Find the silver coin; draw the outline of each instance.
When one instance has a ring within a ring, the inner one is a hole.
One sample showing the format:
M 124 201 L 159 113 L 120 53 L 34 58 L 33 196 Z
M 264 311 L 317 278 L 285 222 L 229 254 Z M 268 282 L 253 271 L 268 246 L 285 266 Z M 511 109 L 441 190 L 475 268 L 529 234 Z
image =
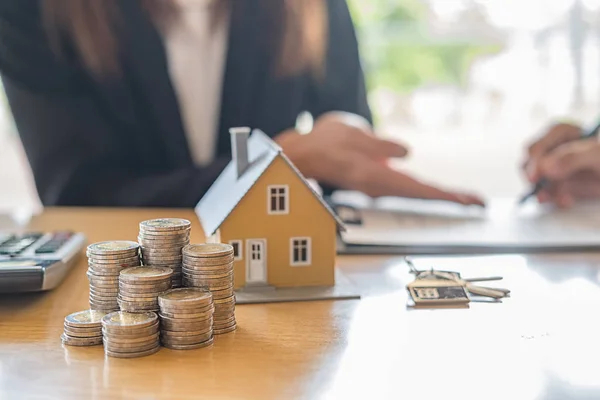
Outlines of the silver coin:
M 86 250 L 87 253 L 97 255 L 107 255 L 116 254 L 131 253 L 137 250 L 139 246 L 138 242 L 128 241 L 107 241 L 101 242 L 94 243 L 88 246 Z
M 189 220 L 177 218 L 163 218 L 159 219 L 156 219 L 144 221 L 141 222 L 139 227 L 140 231 L 149 232 L 155 232 L 176 231 L 187 230 L 191 229 L 191 223 Z

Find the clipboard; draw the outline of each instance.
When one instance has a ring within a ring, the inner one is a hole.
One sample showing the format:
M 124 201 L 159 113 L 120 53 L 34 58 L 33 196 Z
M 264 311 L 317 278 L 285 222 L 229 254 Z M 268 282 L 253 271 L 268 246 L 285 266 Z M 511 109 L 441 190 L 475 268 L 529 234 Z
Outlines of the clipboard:
M 346 230 L 338 235 L 338 254 L 422 254 L 426 255 L 449 254 L 493 254 L 512 253 L 579 252 L 600 250 L 600 202 L 582 203 L 569 210 L 561 210 L 548 206 L 541 206 L 534 201 L 522 206 L 517 206 L 517 198 L 497 198 L 489 200 L 485 210 L 478 207 L 467 207 L 439 201 L 385 197 L 373 199 L 356 192 L 336 192 L 327 199 L 346 225 Z

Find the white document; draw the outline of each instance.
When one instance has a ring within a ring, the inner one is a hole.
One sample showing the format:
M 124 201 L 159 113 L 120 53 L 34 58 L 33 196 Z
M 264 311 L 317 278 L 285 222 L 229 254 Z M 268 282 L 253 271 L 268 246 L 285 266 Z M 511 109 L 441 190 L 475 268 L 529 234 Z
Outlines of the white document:
M 347 231 L 340 234 L 344 245 L 348 248 L 355 246 L 393 247 L 428 253 L 455 251 L 515 251 L 600 249 L 600 201 L 581 204 L 570 210 L 562 210 L 538 205 L 534 199 L 522 206 L 518 206 L 515 199 L 491 199 L 485 209 L 478 207 L 466 207 L 445 202 L 392 198 L 371 199 L 361 194 L 353 192 L 341 192 L 335 194 L 332 199 L 343 220 L 355 216 L 361 219 L 360 224 L 346 224 Z M 339 205 L 351 205 L 349 209 Z

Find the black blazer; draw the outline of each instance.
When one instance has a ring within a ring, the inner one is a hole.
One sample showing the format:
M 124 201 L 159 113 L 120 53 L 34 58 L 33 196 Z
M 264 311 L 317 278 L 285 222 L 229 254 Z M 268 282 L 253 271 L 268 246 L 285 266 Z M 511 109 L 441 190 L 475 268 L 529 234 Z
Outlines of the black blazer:
M 356 113 L 371 121 L 354 27 L 345 0 L 327 0 L 329 11 L 329 45 L 325 80 L 317 83 L 309 74 L 279 80 L 268 72 L 275 56 L 266 51 L 266 15 L 254 0 L 234 1 L 220 117 L 217 156 L 210 166 L 199 168 L 192 161 L 173 86 L 168 73 L 167 59 L 161 36 L 136 0 L 119 1 L 126 26 L 119 32 L 122 49 L 120 78 L 107 82 L 96 81 L 79 65 L 58 62 L 51 52 L 41 25 L 39 0 L 1 0 L 0 5 L 0 73 L 15 121 L 33 172 L 38 192 L 44 205 L 190 207 L 195 205 L 230 160 L 230 142 L 228 129 L 237 125 L 261 129 L 271 136 L 294 126 L 298 114 L 306 110 L 316 117 L 328 111 L 338 110 Z

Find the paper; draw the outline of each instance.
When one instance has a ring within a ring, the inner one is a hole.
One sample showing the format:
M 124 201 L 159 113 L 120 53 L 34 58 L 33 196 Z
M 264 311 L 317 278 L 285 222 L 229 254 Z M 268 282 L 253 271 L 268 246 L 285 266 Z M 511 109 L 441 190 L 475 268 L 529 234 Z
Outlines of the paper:
M 454 249 L 519 251 L 524 250 L 557 250 L 591 248 L 600 248 L 600 201 L 581 204 L 570 210 L 559 210 L 555 208 L 540 206 L 534 201 L 519 207 L 514 199 L 491 199 L 486 209 L 475 207 L 466 207 L 445 202 L 392 198 L 371 199 L 355 192 L 340 192 L 331 197 L 335 205 L 350 205 L 356 208 L 357 215 L 362 220 L 360 225 L 348 224 L 346 232 L 340 233 L 345 246 L 390 246 L 402 248 L 421 249 L 425 252 L 440 252 Z M 348 216 L 341 207 L 340 214 L 343 219 Z

